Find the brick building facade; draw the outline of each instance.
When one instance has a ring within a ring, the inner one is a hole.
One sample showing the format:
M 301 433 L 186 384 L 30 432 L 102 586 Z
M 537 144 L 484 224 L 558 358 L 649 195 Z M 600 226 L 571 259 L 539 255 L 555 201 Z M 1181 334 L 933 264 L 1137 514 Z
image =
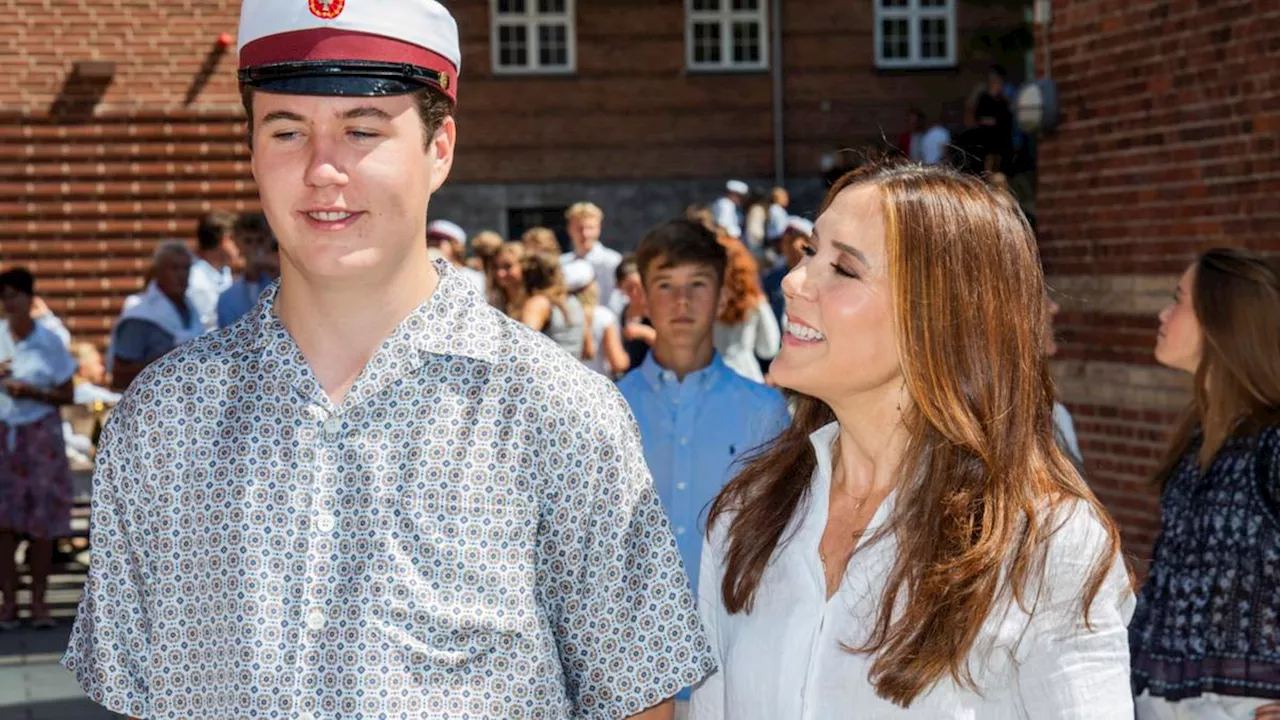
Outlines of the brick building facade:
M 1037 67 L 1057 80 L 1064 116 L 1058 132 L 1040 144 L 1038 215 L 1045 266 L 1063 309 L 1059 317 L 1060 353 L 1056 368 L 1063 400 L 1074 413 L 1091 483 L 1122 525 L 1126 550 L 1144 567 L 1157 527 L 1156 500 L 1148 482 L 1164 449 L 1168 430 L 1189 398 L 1189 378 L 1156 365 L 1152 356 L 1159 310 L 1169 302 L 1178 277 L 1197 252 L 1218 245 L 1235 245 L 1272 253 L 1280 251 L 1280 83 L 1280 5 L 1262 0 L 1234 0 L 1212 3 L 1189 0 L 1053 0 L 1048 33 L 1039 28 Z
M 628 248 L 645 228 L 697 201 L 710 202 L 731 175 L 767 188 L 774 179 L 774 10 L 766 0 L 733 2 L 759 11 L 715 12 L 719 0 L 502 0 L 447 1 L 459 21 L 463 49 L 458 158 L 449 182 L 433 203 L 432 215 L 452 217 L 473 232 L 487 227 L 506 232 L 579 199 L 593 199 L 606 209 L 606 242 Z M 219 34 L 236 32 L 237 0 L 0 1 L 0 237 L 0 264 L 27 264 L 39 275 L 42 293 L 78 336 L 103 342 L 124 295 L 136 291 L 149 253 L 159 239 L 192 237 L 195 219 L 209 208 L 250 209 L 256 205 L 235 78 L 235 45 L 220 47 Z M 974 36 L 1020 23 L 1022 12 L 990 0 L 971 5 L 955 0 L 779 0 L 783 145 L 787 183 L 810 208 L 820 194 L 819 165 L 836 148 L 872 145 L 899 133 L 908 104 L 919 104 L 932 114 L 963 99 L 992 57 L 972 49 Z M 518 68 L 522 61 L 563 63 L 564 67 Z

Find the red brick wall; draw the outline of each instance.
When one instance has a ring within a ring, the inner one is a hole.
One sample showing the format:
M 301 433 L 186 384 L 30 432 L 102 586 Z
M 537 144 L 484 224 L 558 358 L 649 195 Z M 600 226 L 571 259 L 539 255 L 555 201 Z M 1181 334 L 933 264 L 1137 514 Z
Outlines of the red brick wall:
M 1090 476 L 1096 490 L 1122 524 L 1128 552 L 1146 559 L 1157 528 L 1153 494 L 1145 482 L 1155 468 L 1177 408 L 1186 401 L 1185 380 L 1157 367 L 1151 355 L 1157 320 L 1153 317 L 1196 252 L 1215 245 L 1238 245 L 1269 252 L 1280 251 L 1280 205 L 1280 71 L 1280 5 L 1273 2 L 1240 0 L 1206 3 L 1189 0 L 1055 0 L 1047 55 L 1042 31 L 1037 65 L 1043 71 L 1046 59 L 1059 88 L 1064 121 L 1058 133 L 1041 144 L 1038 211 L 1046 269 L 1052 282 L 1070 292 L 1058 321 L 1063 339 L 1059 367 L 1066 403 L 1074 411 Z
M 220 54 L 214 45 L 220 33 L 236 33 L 239 3 L 234 0 L 191 2 L 171 0 L 0 0 L 0 231 L 0 264 L 26 264 L 34 270 L 50 303 L 79 337 L 102 343 L 124 295 L 137 289 L 150 250 L 161 238 L 192 238 L 197 216 L 212 208 L 244 209 L 256 207 L 236 85 L 234 46 Z M 682 0 L 578 0 L 578 73 L 569 77 L 496 77 L 489 68 L 488 0 L 449 2 L 461 26 L 463 54 L 459 152 L 451 183 L 767 176 L 772 174 L 771 80 L 768 73 L 699 75 L 686 73 Z M 832 0 L 785 4 L 786 126 L 790 174 L 815 174 L 823 151 L 897 134 L 907 105 L 916 101 L 934 110 L 968 90 L 986 60 L 971 57 L 963 72 L 877 73 L 872 67 L 871 4 Z M 87 115 L 59 116 L 53 112 L 75 63 L 89 60 L 115 61 L 115 74 L 102 97 Z M 975 28 L 1017 22 L 1007 10 L 960 8 L 961 47 Z

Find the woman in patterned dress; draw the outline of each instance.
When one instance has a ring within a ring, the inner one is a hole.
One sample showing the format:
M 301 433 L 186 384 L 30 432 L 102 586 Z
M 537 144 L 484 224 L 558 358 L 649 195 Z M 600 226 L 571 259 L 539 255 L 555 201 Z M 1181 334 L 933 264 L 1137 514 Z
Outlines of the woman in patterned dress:
M 1161 529 L 1148 579 L 1141 592 L 1130 632 L 1138 720 L 1280 718 L 1280 272 L 1258 256 L 1241 250 L 1215 249 L 1202 254 L 1183 274 L 1171 305 L 1161 312 L 1155 357 L 1162 365 L 1194 375 L 1196 393 L 1157 476 L 1161 489 Z
M 0 442 L 0 590 L 4 598 L 0 610 L 0 629 L 12 629 L 18 622 L 16 554 L 18 536 L 26 535 L 30 541 L 26 556 L 32 574 L 30 611 L 33 627 L 41 628 L 53 625 L 44 597 L 51 563 L 53 539 L 68 534 L 72 494 L 72 478 L 65 450 L 59 407 L 73 402 L 76 363 L 59 337 L 30 318 L 35 279 L 26 270 L 16 269 L 0 274 L 0 293 L 5 319 L 0 325 Z

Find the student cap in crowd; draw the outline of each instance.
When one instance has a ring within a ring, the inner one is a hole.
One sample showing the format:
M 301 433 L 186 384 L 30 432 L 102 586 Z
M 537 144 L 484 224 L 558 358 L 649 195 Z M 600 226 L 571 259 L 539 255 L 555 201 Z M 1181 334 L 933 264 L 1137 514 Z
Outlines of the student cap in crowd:
M 399 95 L 432 86 L 456 102 L 460 57 L 457 23 L 445 7 L 435 0 L 243 0 L 239 29 L 239 80 L 241 85 L 278 93 L 306 95 L 355 96 Z
M 447 220 L 436 220 L 429 223 L 426 229 L 426 235 L 429 237 L 441 237 L 465 245 L 467 241 L 467 236 L 464 230 L 457 224 Z

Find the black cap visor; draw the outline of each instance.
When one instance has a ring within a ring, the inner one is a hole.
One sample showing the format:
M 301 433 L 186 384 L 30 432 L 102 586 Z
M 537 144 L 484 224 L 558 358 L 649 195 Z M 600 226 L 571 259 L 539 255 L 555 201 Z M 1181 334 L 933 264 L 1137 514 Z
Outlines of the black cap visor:
M 442 84 L 448 82 L 447 77 L 437 71 L 412 65 L 374 62 L 323 62 L 280 63 L 239 70 L 240 85 L 283 94 L 335 96 L 384 96 L 406 94 L 425 88 L 433 88 L 447 95 Z

